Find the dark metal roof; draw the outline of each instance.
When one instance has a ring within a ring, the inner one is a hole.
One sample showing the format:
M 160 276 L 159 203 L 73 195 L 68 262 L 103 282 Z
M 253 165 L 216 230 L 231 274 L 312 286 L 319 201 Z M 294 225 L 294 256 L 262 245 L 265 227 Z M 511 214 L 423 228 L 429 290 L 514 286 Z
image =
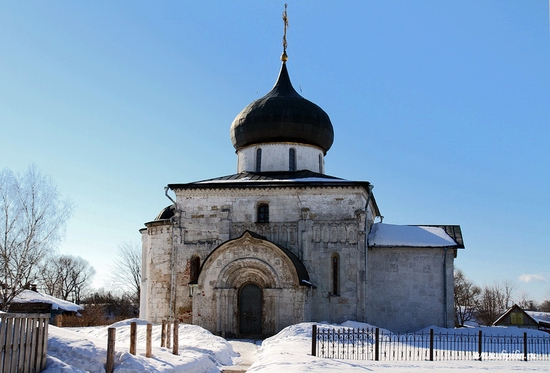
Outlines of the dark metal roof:
M 175 212 L 175 206 L 176 205 L 172 204 L 163 209 L 157 216 L 155 219 L 156 220 L 168 220 L 174 216 Z
M 363 188 L 368 194 L 372 185 L 366 181 L 351 181 L 332 176 L 314 172 L 307 170 L 303 170 L 295 172 L 286 171 L 282 172 L 245 172 L 189 183 L 167 184 L 171 190 L 186 189 L 190 190 L 197 189 L 265 188 L 268 187 L 302 188 L 317 187 L 321 188 L 330 187 L 358 187 Z M 380 212 L 375 199 L 371 196 L 370 201 L 374 204 L 375 214 L 379 216 Z
M 270 142 L 294 142 L 308 144 L 320 147 L 326 153 L 330 148 L 334 139 L 333 126 L 326 112 L 314 103 L 302 97 L 292 86 L 285 63 L 283 63 L 276 84 L 270 92 L 261 98 L 252 102 L 239 113 L 231 125 L 230 134 L 233 145 L 237 150 L 248 145 Z
M 436 227 L 439 227 L 445 230 L 445 231 L 457 244 L 457 248 L 465 248 L 462 235 L 461 228 L 459 225 L 436 225 Z
M 356 186 L 363 187 L 368 190 L 369 182 L 363 181 L 350 181 L 336 177 L 314 172 L 307 170 L 303 170 L 295 172 L 284 171 L 282 172 L 245 172 L 190 183 L 178 184 L 167 184 L 172 189 L 200 189 L 246 187 L 249 188 L 261 188 L 269 186 L 303 187 L 320 186 Z

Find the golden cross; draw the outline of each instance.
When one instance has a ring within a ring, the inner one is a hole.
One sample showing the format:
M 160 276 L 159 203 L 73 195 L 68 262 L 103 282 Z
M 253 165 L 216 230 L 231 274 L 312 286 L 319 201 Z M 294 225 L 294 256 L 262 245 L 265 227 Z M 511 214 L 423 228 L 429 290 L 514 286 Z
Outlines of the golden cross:
M 286 55 L 287 42 L 286 37 L 287 29 L 289 25 L 288 21 L 287 10 L 287 4 L 284 5 L 285 9 L 283 13 L 282 12 L 282 17 L 284 24 L 283 46 L 283 57 L 287 58 Z

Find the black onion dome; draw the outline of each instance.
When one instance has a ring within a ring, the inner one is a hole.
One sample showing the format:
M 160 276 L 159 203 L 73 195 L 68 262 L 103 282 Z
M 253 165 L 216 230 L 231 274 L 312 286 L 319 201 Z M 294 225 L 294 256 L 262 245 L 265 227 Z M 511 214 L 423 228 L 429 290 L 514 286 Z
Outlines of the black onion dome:
M 271 91 L 261 98 L 252 102 L 239 113 L 233 122 L 230 129 L 231 140 L 236 150 L 249 145 L 270 142 L 294 142 L 314 145 L 323 149 L 325 153 L 329 150 L 333 142 L 334 136 L 333 128 L 330 119 L 324 110 L 317 105 L 306 99 L 296 92 L 291 83 L 285 63 L 283 62 L 277 82 Z

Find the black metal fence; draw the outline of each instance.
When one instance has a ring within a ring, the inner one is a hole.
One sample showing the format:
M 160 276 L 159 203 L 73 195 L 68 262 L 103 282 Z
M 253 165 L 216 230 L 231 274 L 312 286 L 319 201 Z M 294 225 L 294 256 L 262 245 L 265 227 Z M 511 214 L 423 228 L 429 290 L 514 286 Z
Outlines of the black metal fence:
M 474 333 L 465 333 L 448 332 L 434 333 L 433 329 L 425 333 L 414 333 L 400 334 L 392 333 L 376 328 L 364 328 L 358 329 L 345 327 L 339 328 L 312 326 L 312 355 L 326 358 L 385 361 L 394 360 L 433 360 L 550 360 L 550 336 L 528 336 L 526 332 L 519 336 L 483 334 L 481 330 Z

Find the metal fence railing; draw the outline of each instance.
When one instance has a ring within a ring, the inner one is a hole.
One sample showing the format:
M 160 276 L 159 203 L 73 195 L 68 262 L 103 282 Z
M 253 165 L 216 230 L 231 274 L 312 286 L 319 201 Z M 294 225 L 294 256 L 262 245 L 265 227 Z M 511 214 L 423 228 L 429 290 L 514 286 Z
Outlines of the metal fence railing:
M 529 335 L 525 332 L 520 335 L 496 335 L 490 334 L 484 335 L 481 330 L 474 333 L 441 332 L 436 334 L 432 328 L 427 333 L 392 333 L 376 328 L 320 327 L 313 324 L 312 333 L 312 355 L 326 358 L 341 359 L 396 361 L 413 360 L 513 360 L 550 360 L 550 336 L 535 336 Z
M 46 364 L 47 339 L 48 335 L 48 325 L 50 318 L 50 314 L 0 313 L 0 372 L 7 373 L 15 372 L 20 373 L 36 373 L 40 372 L 45 368 Z

